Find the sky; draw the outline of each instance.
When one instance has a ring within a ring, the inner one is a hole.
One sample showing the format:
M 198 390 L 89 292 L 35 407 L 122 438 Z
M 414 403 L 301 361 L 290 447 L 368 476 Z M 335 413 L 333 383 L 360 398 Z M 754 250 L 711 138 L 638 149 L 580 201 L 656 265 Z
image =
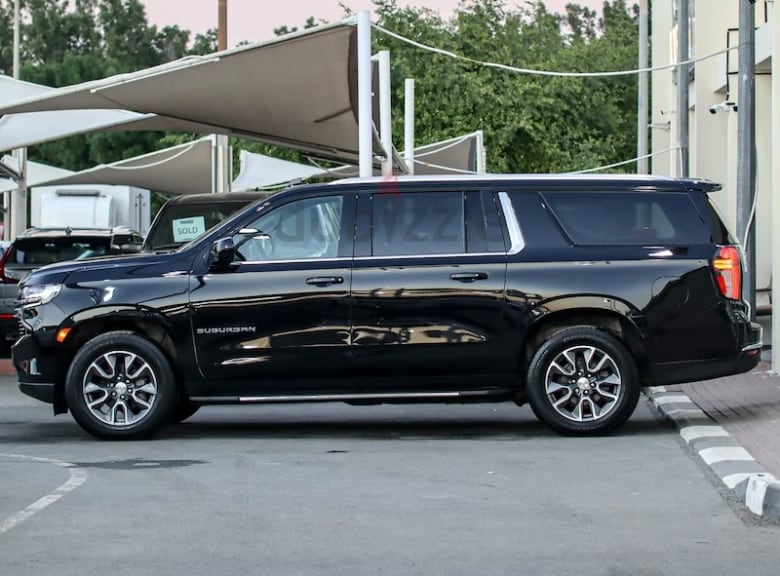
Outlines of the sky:
M 331 22 L 343 19 L 344 13 L 339 4 L 343 4 L 355 11 L 371 9 L 374 4 L 369 0 L 228 0 L 228 46 L 232 47 L 241 41 L 263 41 L 274 37 L 273 29 L 284 25 L 301 28 L 309 16 Z M 193 35 L 217 27 L 218 0 L 142 0 L 145 5 L 149 22 L 158 26 L 175 25 L 192 31 Z M 458 5 L 459 0 L 398 0 L 398 6 L 427 7 L 437 12 L 444 18 L 448 18 Z M 545 0 L 546 7 L 552 11 L 562 11 L 566 3 L 573 2 L 600 9 L 604 0 Z M 506 0 L 507 7 L 523 5 L 523 0 Z

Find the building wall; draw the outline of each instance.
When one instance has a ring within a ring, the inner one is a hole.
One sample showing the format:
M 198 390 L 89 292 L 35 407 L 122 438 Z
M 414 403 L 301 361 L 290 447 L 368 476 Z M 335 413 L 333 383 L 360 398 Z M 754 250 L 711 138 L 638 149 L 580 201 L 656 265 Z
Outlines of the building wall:
M 713 195 L 713 199 L 732 230 L 736 231 L 737 185 L 737 133 L 739 113 L 730 106 L 711 114 L 710 108 L 727 101 L 739 105 L 738 82 L 738 50 L 695 63 L 693 78 L 689 85 L 689 158 L 690 176 L 706 178 L 723 184 L 723 190 Z M 770 54 L 769 63 L 763 61 L 756 77 L 756 186 L 757 198 L 754 224 L 756 233 L 756 286 L 759 291 L 770 287 L 772 263 L 772 218 L 773 160 L 776 156 L 773 146 L 773 124 L 776 143 L 780 141 L 780 119 L 771 120 L 778 113 L 772 101 L 772 59 Z M 739 0 L 692 0 L 691 14 L 695 14 L 691 32 L 693 43 L 690 57 L 699 57 L 738 45 Z M 676 88 L 673 71 L 663 70 L 652 73 L 652 121 L 655 126 L 671 119 L 670 131 L 652 129 L 652 153 L 678 146 Z M 674 20 L 673 1 L 656 0 L 651 4 L 652 36 L 652 60 L 654 68 L 677 60 L 677 30 Z M 756 4 L 757 37 L 771 35 L 772 41 L 764 42 L 770 51 L 776 51 L 775 21 L 780 21 L 780 7 L 759 0 Z M 679 176 L 679 165 L 675 154 L 660 154 L 653 159 L 653 172 L 663 175 Z M 768 299 L 768 292 L 756 298 L 759 304 Z M 765 22 L 765 10 L 768 10 L 769 22 Z M 757 59 L 766 57 L 757 51 Z

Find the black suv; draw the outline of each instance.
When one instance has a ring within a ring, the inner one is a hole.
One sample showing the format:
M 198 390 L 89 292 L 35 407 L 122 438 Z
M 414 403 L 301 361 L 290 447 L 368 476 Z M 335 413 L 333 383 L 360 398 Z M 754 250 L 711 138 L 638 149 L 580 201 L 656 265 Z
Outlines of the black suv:
M 253 204 L 173 253 L 51 265 L 30 274 L 23 283 L 18 314 L 26 330 L 12 351 L 21 391 L 54 405 L 55 414 L 70 410 L 78 423 L 92 434 L 107 438 L 141 437 L 187 417 L 204 404 L 342 401 L 356 405 L 411 402 L 529 402 L 538 418 L 563 434 L 607 433 L 628 420 L 638 401 L 640 387 L 699 380 L 747 371 L 758 363 L 762 334 L 741 294 L 742 253 L 706 197 L 719 186 L 705 181 L 632 176 L 509 176 L 411 177 L 394 180 L 356 179 L 289 189 Z
M 43 228 L 35 227 L 27 229 L 15 239 L 0 257 L 0 349 L 6 349 L 15 340 L 18 332 L 18 322 L 15 317 L 14 313 L 18 292 L 18 282 L 33 270 L 46 264 L 68 260 L 76 260 L 96 256 L 136 253 L 140 251 L 144 238 L 137 232 L 129 228 L 122 226 L 107 228 Z

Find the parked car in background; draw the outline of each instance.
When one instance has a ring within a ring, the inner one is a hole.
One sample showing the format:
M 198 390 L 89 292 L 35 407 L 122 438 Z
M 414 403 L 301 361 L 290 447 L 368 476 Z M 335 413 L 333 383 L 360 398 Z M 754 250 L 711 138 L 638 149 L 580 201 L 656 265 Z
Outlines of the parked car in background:
M 168 252 L 173 251 L 202 234 L 238 210 L 255 201 L 269 196 L 271 192 L 237 192 L 233 193 L 224 193 L 181 195 L 170 199 L 162 206 L 152 223 L 144 241 L 143 252 Z
M 18 293 L 17 283 L 35 269 L 46 264 L 68 260 L 81 260 L 89 257 L 133 253 L 139 252 L 144 239 L 137 231 L 124 227 L 90 229 L 54 228 L 30 228 L 15 239 L 4 252 L 0 262 L 0 348 L 7 349 L 14 341 L 18 332 L 18 320 L 13 315 Z
M 24 331 L 11 350 L 22 392 L 53 405 L 55 414 L 69 411 L 84 429 L 103 438 L 138 438 L 185 418 L 205 404 L 343 401 L 354 405 L 424 402 L 529 402 L 538 418 L 559 432 L 576 435 L 606 433 L 625 423 L 636 407 L 642 388 L 711 378 L 748 371 L 759 363 L 762 333 L 742 295 L 742 250 L 710 204 L 708 193 L 720 188 L 711 182 L 637 176 L 480 175 L 472 176 L 350 180 L 288 189 L 234 215 L 175 252 L 50 265 L 28 275 L 21 286 L 19 316 Z

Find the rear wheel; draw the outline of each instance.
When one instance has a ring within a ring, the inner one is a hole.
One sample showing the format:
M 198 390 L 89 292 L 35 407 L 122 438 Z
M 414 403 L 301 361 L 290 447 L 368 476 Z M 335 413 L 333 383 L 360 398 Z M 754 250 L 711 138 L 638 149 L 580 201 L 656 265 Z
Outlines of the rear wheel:
M 126 331 L 115 331 L 98 336 L 89 341 L 78 351 L 71 364 L 66 377 L 65 390 L 68 405 L 77 423 L 88 432 L 101 438 L 114 439 L 134 439 L 148 436 L 168 422 L 175 406 L 176 390 L 173 374 L 166 356 L 150 341 L 137 334 Z
M 624 345 L 612 335 L 592 326 L 575 326 L 558 331 L 545 341 L 535 353 L 529 366 L 526 382 L 529 401 L 534 412 L 539 419 L 558 432 L 570 435 L 607 433 L 622 425 L 631 416 L 638 402 L 640 385 L 636 364 Z

